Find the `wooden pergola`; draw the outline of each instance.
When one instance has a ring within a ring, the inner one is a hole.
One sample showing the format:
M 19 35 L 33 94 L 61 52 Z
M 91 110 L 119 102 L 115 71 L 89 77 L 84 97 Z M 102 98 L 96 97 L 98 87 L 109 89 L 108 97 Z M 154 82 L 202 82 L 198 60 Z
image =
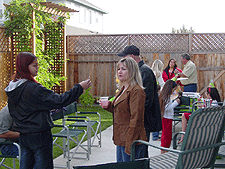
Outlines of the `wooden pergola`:
M 41 2 L 40 4 L 46 7 L 47 8 L 43 8 L 39 7 L 38 10 L 48 13 L 55 15 L 61 16 L 63 17 L 67 17 L 67 12 L 79 12 L 79 11 L 69 8 L 65 6 L 63 6 L 50 2 Z M 31 4 L 32 7 L 35 4 Z
M 32 20 L 32 27 L 34 31 L 31 33 L 30 46 L 33 54 L 36 55 L 36 42 L 35 23 L 35 11 L 40 11 L 46 13 L 52 14 L 54 16 L 67 18 L 68 17 L 67 13 L 70 12 L 79 12 L 79 11 L 63 6 L 50 2 L 41 2 L 38 6 L 34 3 L 25 3 L 21 5 L 24 5 L 29 4 L 34 10 L 33 9 L 31 14 Z M 11 40 L 11 72 L 11 77 L 14 73 L 15 67 L 15 57 L 18 53 L 19 51 L 16 47 L 15 49 L 15 44 L 13 40 L 14 37 L 12 35 Z M 61 42 L 62 42 L 60 47 L 61 51 L 60 55 L 56 57 L 58 57 L 63 58 L 65 62 L 66 60 L 66 32 L 63 28 L 62 33 Z M 60 86 L 53 88 L 54 91 L 58 93 L 61 93 L 66 90 L 66 82 L 62 82 L 62 84 L 60 84 Z M 57 68 L 60 63 L 59 63 L 57 58 L 55 58 L 54 65 Z M 65 76 L 66 64 L 64 64 L 64 68 L 63 72 L 60 73 L 61 76 Z M 4 4 L 6 8 L 10 6 L 11 5 Z M 18 35 L 13 35 L 16 36 Z
M 80 12 L 73 9 L 69 8 L 65 6 L 63 6 L 50 2 L 43 2 L 39 4 L 43 5 L 41 6 L 40 6 L 36 9 L 35 5 L 32 3 L 29 4 L 35 9 L 39 11 L 43 11 L 43 12 L 51 14 L 57 16 L 66 17 L 64 18 L 68 17 L 67 12 Z M 35 55 L 36 52 L 36 48 L 35 46 L 36 46 L 34 42 L 35 42 L 35 33 L 34 31 L 32 36 L 33 38 L 32 42 L 33 41 L 32 51 Z M 33 24 L 33 28 L 35 28 L 35 23 L 34 21 L 35 17 L 35 13 L 33 10 L 32 16 Z M 63 35 L 64 43 L 63 47 L 65 50 L 66 46 L 65 39 L 66 35 L 64 30 L 64 37 Z M 65 51 L 66 52 L 64 49 L 64 59 L 66 55 Z
M 79 11 L 69 8 L 65 6 L 63 6 L 50 2 L 41 2 L 39 3 L 43 6 L 38 6 L 40 7 L 36 8 L 34 3 L 29 3 L 31 6 L 37 10 L 41 11 L 55 15 L 61 16 L 63 17 L 67 17 L 67 14 L 65 13 L 70 12 L 79 12 Z M 6 8 L 11 5 L 5 4 L 4 5 Z M 26 5 L 24 4 L 26 3 L 22 4 L 22 5 Z
M 51 2 L 40 2 L 41 6 L 36 7 L 34 3 L 29 3 L 32 7 L 33 8 L 36 10 L 51 14 L 56 16 L 60 16 L 66 18 L 68 17 L 67 13 L 70 12 L 79 12 L 79 11 L 72 9 L 68 7 L 59 5 Z M 34 32 L 33 30 L 32 37 L 32 43 L 31 41 L 32 47 L 32 52 L 35 56 L 36 52 L 35 35 L 35 31 Z M 35 12 L 33 9 L 32 14 L 32 22 L 33 20 L 32 28 L 35 30 Z M 6 8 L 11 5 L 5 4 L 4 5 Z M 63 38 L 65 39 L 65 32 L 64 30 L 64 34 Z M 65 45 L 64 43 L 64 47 L 65 49 Z M 25 2 L 24 4 L 21 5 L 25 5 Z M 64 55 L 65 57 L 65 52 Z M 65 43 L 65 40 L 64 41 Z

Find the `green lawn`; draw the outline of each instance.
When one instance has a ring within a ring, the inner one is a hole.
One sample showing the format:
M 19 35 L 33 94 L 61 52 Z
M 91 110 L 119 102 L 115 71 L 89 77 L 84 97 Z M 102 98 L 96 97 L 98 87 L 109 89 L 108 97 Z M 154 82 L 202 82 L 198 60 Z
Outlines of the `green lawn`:
M 83 107 L 78 105 L 77 109 L 79 110 L 77 111 L 84 111 L 99 112 L 101 116 L 101 127 L 102 131 L 106 129 L 107 128 L 112 125 L 112 114 L 107 111 L 103 109 L 100 106 L 96 105 L 98 106 L 87 107 L 86 109 Z M 61 149 L 54 145 L 53 148 L 53 158 L 55 158 L 59 156 L 63 153 Z M 13 167 L 13 163 L 12 159 L 5 159 L 7 160 L 3 163 L 11 167 Z M 88 117 L 92 120 L 98 120 L 98 116 L 96 115 L 88 115 Z M 57 132 L 61 129 L 56 127 L 52 129 L 52 133 L 56 133 Z M 58 120 L 53 122 L 56 124 L 62 124 L 62 120 Z M 58 139 L 57 142 L 57 143 L 62 145 L 62 139 Z M 74 144 L 70 144 L 70 146 L 71 148 L 76 146 L 75 142 Z M 16 160 L 16 163 L 17 167 L 15 168 L 19 168 L 18 160 Z M 0 158 L 1 161 L 3 159 L 1 158 Z M 4 168 L 5 167 L 0 167 L 0 168 Z M 75 112 L 74 114 L 71 115 L 75 115 Z M 96 126 L 93 127 L 96 128 Z M 72 123 L 74 122 L 69 122 Z M 86 141 L 86 138 L 85 139 Z

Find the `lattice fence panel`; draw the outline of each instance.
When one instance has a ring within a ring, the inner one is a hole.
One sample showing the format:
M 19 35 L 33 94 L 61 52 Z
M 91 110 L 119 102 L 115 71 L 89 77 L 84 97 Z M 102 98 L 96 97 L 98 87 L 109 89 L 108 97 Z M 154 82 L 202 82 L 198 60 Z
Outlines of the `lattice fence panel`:
M 4 90 L 7 86 L 10 80 L 11 76 L 11 59 L 10 44 L 9 38 L 6 37 L 4 33 L 5 29 L 0 27 L 0 101 L 1 99 L 0 105 L 0 109 L 2 109 L 7 103 L 7 98 L 6 94 Z
M 47 26 L 46 24 L 45 30 L 46 28 L 45 35 L 45 50 L 49 52 L 50 51 L 49 55 L 50 54 L 55 56 L 54 57 L 53 65 L 51 68 L 51 70 L 55 71 L 55 76 L 59 75 L 59 76 L 63 77 L 65 75 L 64 66 L 64 28 L 61 28 L 61 24 L 58 24 L 59 29 L 55 27 Z M 61 94 L 65 91 L 65 82 L 61 80 L 60 85 L 57 85 L 53 86 L 52 91 L 53 89 L 56 93 Z M 57 38 L 57 43 L 53 43 L 50 41 L 48 40 L 56 38 L 55 39 Z M 59 33 L 60 34 L 59 38 L 57 35 L 57 37 L 54 35 Z
M 141 52 L 144 53 L 181 53 L 188 52 L 188 42 L 189 38 L 188 34 L 139 34 L 135 35 L 130 35 L 130 39 L 129 43 L 132 44 L 133 44 L 139 47 Z
M 1 52 L 5 51 L 3 52 L 8 51 L 9 51 L 9 40 L 5 35 L 4 30 L 5 32 L 5 28 L 4 27 L 0 27 L 0 50 Z
M 67 46 L 68 44 L 68 53 L 87 54 L 115 54 L 123 50 L 125 46 L 130 45 L 128 44 L 133 44 L 139 47 L 142 53 L 181 53 L 188 52 L 189 46 L 189 34 L 137 34 L 135 35 L 97 35 L 85 36 L 87 35 L 81 36 L 67 36 L 68 41 Z
M 12 47 L 11 45 L 12 53 L 12 68 L 13 74 L 14 74 L 16 70 L 16 66 L 15 61 L 16 63 L 16 57 L 18 53 L 23 52 L 32 52 L 32 39 L 27 39 L 26 37 L 22 36 L 18 37 L 20 36 L 18 34 L 20 33 L 14 33 L 12 37 L 11 36 Z M 23 51 L 23 50 L 24 49 L 20 48 L 17 47 L 20 42 L 23 42 L 21 43 L 27 46 L 27 51 Z
M 128 43 L 128 37 L 125 35 L 95 35 L 91 36 L 67 36 L 67 45 L 68 53 L 72 53 L 89 54 L 113 54 L 117 53 L 123 49 Z
M 86 36 L 88 35 L 78 36 L 67 36 L 68 41 L 68 45 L 67 49 L 68 49 L 67 53 L 82 54 L 115 54 L 123 50 L 125 46 L 133 44 L 139 47 L 142 53 L 193 53 L 225 53 L 225 34 L 220 33 L 214 34 L 209 34 L 145 34 L 123 35 L 92 35 Z
M 202 53 L 200 52 L 207 53 L 225 53 L 225 34 L 221 34 L 217 33 L 218 34 L 193 34 L 192 39 L 192 52 L 195 53 Z

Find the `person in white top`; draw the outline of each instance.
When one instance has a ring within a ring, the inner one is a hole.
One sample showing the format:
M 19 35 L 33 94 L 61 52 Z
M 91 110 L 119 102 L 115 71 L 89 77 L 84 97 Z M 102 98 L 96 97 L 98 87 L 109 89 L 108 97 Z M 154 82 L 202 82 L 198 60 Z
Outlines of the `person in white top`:
M 170 80 L 167 80 L 161 92 L 160 91 L 159 99 L 161 112 L 162 120 L 162 127 L 161 144 L 162 147 L 169 148 L 171 143 L 172 137 L 172 124 L 174 112 L 174 107 L 175 107 L 180 103 L 180 99 L 178 98 L 173 101 L 172 102 L 171 96 L 176 89 L 177 89 L 177 85 L 176 82 L 173 81 L 169 79 Z M 161 154 L 165 153 L 167 151 L 161 150 Z
M 151 68 L 152 68 L 153 71 L 155 75 L 157 83 L 161 86 L 161 90 L 162 89 L 165 83 L 162 77 L 162 73 L 164 68 L 164 65 L 162 61 L 157 59 L 157 60 L 154 61 Z

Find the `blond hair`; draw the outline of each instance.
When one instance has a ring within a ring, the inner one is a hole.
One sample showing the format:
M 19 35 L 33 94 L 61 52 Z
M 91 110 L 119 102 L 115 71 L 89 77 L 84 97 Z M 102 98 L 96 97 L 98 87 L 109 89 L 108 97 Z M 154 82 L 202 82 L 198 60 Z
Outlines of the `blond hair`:
M 139 85 L 142 89 L 143 87 L 142 80 L 138 65 L 136 61 L 132 58 L 130 57 L 126 57 L 128 58 L 124 58 L 120 59 L 118 63 L 117 64 L 117 70 L 119 70 L 118 69 L 120 64 L 123 64 L 128 70 L 128 76 L 127 81 L 131 87 L 132 86 Z M 119 81 L 119 88 L 123 87 L 122 86 L 122 85 Z M 116 75 L 118 79 L 118 71 L 117 71 L 116 70 Z
M 163 62 L 160 60 L 155 60 L 152 65 L 152 69 L 157 79 L 161 74 L 162 74 L 164 66 Z

